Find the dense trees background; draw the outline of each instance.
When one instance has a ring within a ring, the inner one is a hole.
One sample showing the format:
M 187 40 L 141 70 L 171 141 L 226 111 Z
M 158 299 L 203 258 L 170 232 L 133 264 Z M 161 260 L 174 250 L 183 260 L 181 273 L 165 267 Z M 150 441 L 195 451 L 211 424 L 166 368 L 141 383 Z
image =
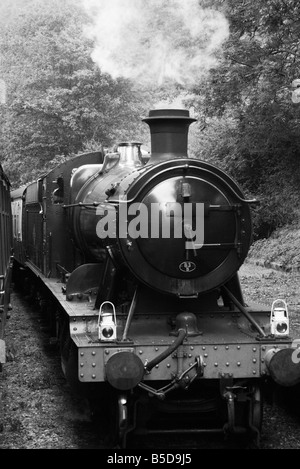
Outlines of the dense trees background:
M 132 83 L 123 79 L 114 80 L 107 74 L 103 74 L 90 57 L 93 45 L 82 33 L 82 25 L 88 21 L 79 2 L 72 0 L 17 0 L 13 2 L 4 0 L 1 4 L 0 15 L 0 40 L 1 62 L 0 76 L 7 84 L 7 104 L 1 107 L 0 122 L 1 129 L 0 148 L 4 164 L 11 180 L 14 185 L 32 180 L 56 162 L 86 148 L 92 148 L 112 144 L 115 140 L 133 137 L 143 111 L 143 102 L 139 99 Z
M 213 1 L 212 3 L 224 7 L 230 23 L 230 36 L 224 47 L 224 59 L 219 67 L 211 71 L 207 81 L 195 89 L 199 112 L 206 124 L 206 129 L 200 135 L 203 157 L 220 165 L 238 179 L 247 192 L 257 197 L 261 202 L 260 208 L 254 212 L 255 234 L 259 237 L 267 237 L 277 227 L 299 219 L 300 158 L 300 105 L 292 102 L 292 81 L 300 77 L 300 44 L 299 40 L 300 26 L 299 18 L 300 4 L 295 0 L 257 0 L 253 2 L 246 0 Z
M 299 62 L 300 6 L 298 0 L 204 0 L 199 2 L 203 7 L 217 9 L 225 15 L 229 22 L 229 36 L 220 50 L 218 64 L 195 82 L 177 85 L 170 82 L 159 87 L 143 86 L 127 78 L 114 78 L 103 72 L 92 60 L 93 41 L 83 33 L 82 27 L 90 22 L 80 0 L 2 0 L 0 7 L 0 78 L 6 82 L 6 105 L 0 105 L 0 149 L 1 159 L 14 187 L 34 179 L 58 162 L 84 150 L 108 146 L 119 140 L 140 139 L 148 144 L 148 129 L 141 121 L 156 100 L 188 94 L 185 104 L 193 107 L 198 121 L 191 133 L 190 154 L 220 166 L 236 179 L 249 197 L 256 197 L 262 201 L 254 216 L 256 237 L 267 237 L 276 228 L 299 218 L 300 157 L 300 104 L 294 104 L 291 99 L 293 79 L 300 78 Z

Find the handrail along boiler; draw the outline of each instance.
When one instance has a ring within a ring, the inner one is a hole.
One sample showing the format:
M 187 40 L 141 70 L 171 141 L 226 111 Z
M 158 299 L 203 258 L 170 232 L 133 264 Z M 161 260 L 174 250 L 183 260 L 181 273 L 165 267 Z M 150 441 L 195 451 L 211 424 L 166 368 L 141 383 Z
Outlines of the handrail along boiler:
M 213 165 L 187 155 L 188 128 L 195 121 L 185 109 L 151 110 L 145 121 L 149 126 L 151 137 L 151 155 L 142 155 L 140 142 L 126 142 L 119 145 L 116 153 L 96 152 L 78 156 L 64 163 L 12 196 L 14 205 L 22 203 L 23 238 L 15 238 L 15 250 L 18 254 L 17 263 L 35 276 L 39 297 L 47 297 L 47 301 L 42 303 L 51 322 L 52 333 L 59 337 L 63 369 L 68 379 L 89 392 L 104 411 L 109 400 L 115 412 L 115 432 L 124 446 L 128 435 L 143 432 L 225 432 L 232 433 L 249 432 L 258 438 L 261 424 L 261 384 L 266 377 L 286 385 L 295 384 L 299 373 L 291 359 L 289 368 L 280 366 L 291 354 L 291 340 L 289 336 L 287 307 L 276 327 L 271 330 L 271 311 L 262 306 L 250 307 L 244 303 L 238 272 L 248 253 L 252 235 L 250 207 L 256 200 L 246 200 L 240 188 L 228 175 Z

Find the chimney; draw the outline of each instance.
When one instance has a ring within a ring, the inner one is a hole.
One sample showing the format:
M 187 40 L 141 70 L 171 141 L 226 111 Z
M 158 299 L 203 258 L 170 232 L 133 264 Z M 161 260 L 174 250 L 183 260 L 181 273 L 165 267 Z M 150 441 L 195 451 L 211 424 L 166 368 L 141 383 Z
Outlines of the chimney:
M 150 110 L 149 117 L 142 120 L 150 126 L 151 142 L 151 155 L 147 164 L 157 163 L 169 159 L 183 157 L 187 157 L 188 131 L 190 124 L 196 121 L 196 119 L 190 117 L 188 110 L 176 109 L 163 109 L 161 110 Z

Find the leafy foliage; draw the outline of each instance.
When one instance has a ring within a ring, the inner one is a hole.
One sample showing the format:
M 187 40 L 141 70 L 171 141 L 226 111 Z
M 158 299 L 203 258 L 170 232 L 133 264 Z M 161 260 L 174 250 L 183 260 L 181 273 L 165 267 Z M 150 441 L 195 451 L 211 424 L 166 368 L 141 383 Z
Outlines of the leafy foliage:
M 102 74 L 90 57 L 92 45 L 83 33 L 84 18 L 82 10 L 74 1 L 47 0 L 42 2 L 34 0 L 19 3 L 18 14 L 13 14 L 6 9 L 6 17 L 2 16 L 1 24 L 0 45 L 2 55 L 0 76 L 7 82 L 8 93 L 7 105 L 1 109 L 1 128 L 0 149 L 6 163 L 6 168 L 13 183 L 18 184 L 36 177 L 44 168 L 47 163 L 58 155 L 69 156 L 82 150 L 87 142 L 91 140 L 98 142 L 98 147 L 111 145 L 116 139 L 131 135 L 135 129 L 141 127 L 139 112 L 143 114 L 142 99 L 139 103 L 136 91 L 128 80 L 120 79 L 114 80 L 107 74 Z
M 212 71 L 207 82 L 194 87 L 197 103 L 196 108 L 202 121 L 206 121 L 206 127 L 201 138 L 205 149 L 206 157 L 218 162 L 241 183 L 246 192 L 261 198 L 261 205 L 254 215 L 256 237 L 268 236 L 276 227 L 288 222 L 298 214 L 294 209 L 300 200 L 299 190 L 300 116 L 300 106 L 291 102 L 292 81 L 300 76 L 299 63 L 299 22 L 300 4 L 295 0 L 259 0 L 255 2 L 244 0 L 220 0 L 212 2 L 225 11 L 230 23 L 230 37 L 224 46 L 222 63 Z

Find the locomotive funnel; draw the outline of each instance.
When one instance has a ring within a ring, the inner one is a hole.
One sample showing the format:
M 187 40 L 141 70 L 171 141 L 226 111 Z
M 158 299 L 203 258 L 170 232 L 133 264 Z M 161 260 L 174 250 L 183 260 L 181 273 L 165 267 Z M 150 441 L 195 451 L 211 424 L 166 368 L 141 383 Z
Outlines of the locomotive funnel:
M 150 126 L 151 142 L 151 156 L 148 164 L 156 163 L 170 159 L 182 157 L 187 157 L 188 130 L 190 125 L 197 120 L 190 117 L 188 110 L 176 109 L 164 109 L 160 110 L 151 110 L 148 117 L 142 120 Z

